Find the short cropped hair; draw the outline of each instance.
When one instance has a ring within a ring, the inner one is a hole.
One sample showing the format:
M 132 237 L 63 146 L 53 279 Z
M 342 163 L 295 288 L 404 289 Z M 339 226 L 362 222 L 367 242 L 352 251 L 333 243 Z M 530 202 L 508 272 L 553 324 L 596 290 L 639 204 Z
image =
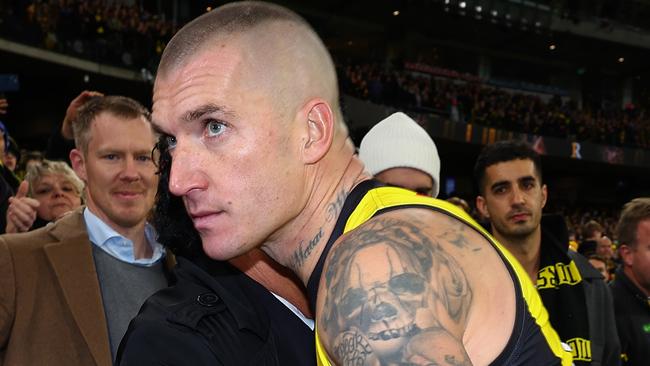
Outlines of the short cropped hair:
M 486 145 L 481 152 L 478 157 L 474 167 L 474 178 L 480 193 L 483 194 L 484 190 L 486 169 L 491 166 L 499 163 L 517 160 L 532 160 L 535 170 L 541 182 L 542 174 L 541 157 L 529 144 L 523 141 L 506 140 L 508 141 L 500 141 L 490 145 Z
M 143 117 L 150 122 L 151 120 L 150 112 L 138 102 L 130 98 L 123 96 L 98 96 L 90 98 L 79 110 L 77 117 L 72 123 L 73 132 L 76 148 L 86 154 L 90 137 L 90 132 L 93 121 L 102 113 L 109 113 L 116 117 L 128 119 L 133 119 Z
M 37 164 L 30 165 L 27 170 L 25 177 L 25 179 L 29 184 L 29 196 L 34 197 L 34 188 L 43 177 L 47 175 L 57 174 L 61 175 L 69 181 L 73 186 L 76 193 L 80 196 L 82 196 L 84 184 L 81 180 L 67 163 L 62 161 L 56 161 L 44 160 Z
M 616 229 L 618 241 L 622 245 L 626 245 L 632 247 L 636 246 L 637 242 L 637 232 L 639 223 L 644 220 L 650 219 L 650 197 L 645 197 L 641 198 L 636 198 L 625 204 L 621 213 Z
M 254 1 L 242 1 L 227 4 L 219 7 L 213 11 L 206 13 L 187 24 L 170 40 L 162 55 L 158 70 L 163 75 L 167 72 L 176 68 L 185 60 L 193 56 L 209 41 L 213 39 L 246 32 L 262 25 L 274 22 L 287 22 L 297 24 L 314 33 L 313 28 L 300 16 L 294 12 L 281 6 L 269 3 Z
M 593 238 L 595 232 L 604 232 L 604 228 L 598 222 L 594 220 L 591 220 L 582 226 L 581 232 L 582 238 L 583 239 Z

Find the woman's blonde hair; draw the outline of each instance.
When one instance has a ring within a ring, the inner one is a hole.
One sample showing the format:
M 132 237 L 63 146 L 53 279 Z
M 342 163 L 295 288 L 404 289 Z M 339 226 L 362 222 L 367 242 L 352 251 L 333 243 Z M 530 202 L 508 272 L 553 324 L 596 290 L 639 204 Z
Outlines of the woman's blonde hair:
M 29 196 L 33 197 L 34 193 L 33 189 L 43 176 L 53 174 L 59 174 L 65 177 L 74 187 L 76 192 L 79 196 L 83 196 L 84 183 L 76 174 L 72 168 L 65 162 L 61 161 L 57 161 L 43 160 L 42 162 L 35 164 L 29 166 L 24 179 L 29 182 Z

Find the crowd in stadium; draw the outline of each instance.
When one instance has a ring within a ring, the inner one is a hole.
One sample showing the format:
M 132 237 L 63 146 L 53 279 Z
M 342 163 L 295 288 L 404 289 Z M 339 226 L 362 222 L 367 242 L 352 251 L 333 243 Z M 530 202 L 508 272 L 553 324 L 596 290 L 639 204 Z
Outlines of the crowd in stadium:
M 486 81 L 436 77 L 399 66 L 381 66 L 377 63 L 341 64 L 341 88 L 346 93 L 375 102 L 399 107 L 423 110 L 446 115 L 455 120 L 522 132 L 565 138 L 580 142 L 591 142 L 608 145 L 644 148 L 650 147 L 650 120 L 645 110 L 630 103 L 623 108 L 613 109 L 578 107 L 575 101 L 555 95 L 544 95 L 492 86 Z M 117 1 L 99 0 L 89 1 L 65 0 L 61 1 L 27 1 L 4 11 L 5 22 L 0 29 L 7 36 L 50 49 L 122 66 L 155 70 L 159 56 L 174 32 L 176 26 L 163 15 L 154 14 L 133 3 L 129 5 Z
M 566 96 L 501 87 L 471 75 L 450 70 L 432 73 L 408 63 L 396 65 L 338 60 L 300 16 L 281 6 L 255 2 L 233 4 L 211 9 L 190 25 L 178 25 L 136 1 L 22 0 L 1 6 L 0 37 L 88 60 L 130 68 L 156 71 L 151 111 L 130 97 L 85 90 L 71 100 L 47 146 L 23 148 L 7 122 L 0 126 L 0 365 L 43 364 L 205 364 L 362 365 L 482 364 L 527 365 L 533 360 L 555 365 L 643 365 L 650 353 L 650 343 L 636 336 L 650 330 L 650 308 L 632 308 L 650 299 L 650 247 L 650 198 L 640 197 L 617 207 L 560 202 L 547 205 L 554 189 L 543 184 L 542 155 L 526 141 L 506 140 L 484 145 L 474 162 L 471 179 L 479 192 L 464 198 L 441 192 L 441 165 L 434 137 L 408 114 L 434 114 L 450 121 L 609 146 L 650 149 L 650 114 L 633 104 L 609 110 L 580 105 Z M 357 147 L 351 145 L 347 128 L 335 120 L 345 115 L 336 92 L 400 110 L 375 123 Z M 0 94 L 0 121 L 12 114 L 12 98 Z M 214 94 L 225 104 L 212 103 Z
M 175 29 L 171 21 L 166 20 L 164 15 L 152 13 L 141 7 L 135 2 L 125 2 L 102 0 L 85 1 L 77 0 L 55 1 L 20 1 L 18 4 L 4 10 L 4 20 L 1 29 L 5 35 L 23 42 L 52 50 L 106 63 L 136 68 L 147 67 L 154 67 L 165 45 L 171 37 Z
M 580 142 L 587 141 L 607 145 L 646 148 L 650 147 L 650 121 L 645 112 L 630 104 L 624 109 L 611 110 L 578 108 L 574 101 L 548 95 L 545 98 L 539 94 L 495 87 L 486 82 L 437 77 L 401 68 L 388 68 L 373 64 L 350 64 L 342 67 L 342 89 L 352 95 L 379 103 L 443 114 L 454 120 L 469 123 L 475 123 L 507 130 L 564 138 Z

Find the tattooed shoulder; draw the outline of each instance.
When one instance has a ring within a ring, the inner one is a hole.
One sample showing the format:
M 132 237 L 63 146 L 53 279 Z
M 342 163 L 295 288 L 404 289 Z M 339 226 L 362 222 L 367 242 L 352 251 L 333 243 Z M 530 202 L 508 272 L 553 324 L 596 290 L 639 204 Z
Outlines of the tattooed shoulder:
M 441 361 L 439 365 L 467 365 L 469 361 L 462 345 L 462 335 L 472 298 L 472 292 L 464 272 L 460 265 L 439 243 L 440 238 L 431 237 L 425 233 L 417 222 L 379 216 L 351 232 L 333 248 L 325 269 L 325 302 L 318 317 L 328 341 L 328 349 L 343 365 L 418 365 Z M 436 340 L 427 347 L 441 351 L 432 356 L 418 350 L 423 339 Z M 423 364 L 418 360 L 429 360 Z

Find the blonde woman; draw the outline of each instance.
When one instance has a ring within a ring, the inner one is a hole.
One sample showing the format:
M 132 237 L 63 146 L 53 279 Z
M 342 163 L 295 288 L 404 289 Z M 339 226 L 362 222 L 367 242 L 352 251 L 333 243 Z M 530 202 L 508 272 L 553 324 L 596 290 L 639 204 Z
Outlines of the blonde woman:
M 7 212 L 7 218 L 6 233 L 26 232 L 44 226 L 49 222 L 54 221 L 70 211 L 82 205 L 82 199 L 83 183 L 65 162 L 44 160 L 43 162 L 29 167 L 24 180 L 19 187 L 17 194 L 9 199 L 10 203 Z

